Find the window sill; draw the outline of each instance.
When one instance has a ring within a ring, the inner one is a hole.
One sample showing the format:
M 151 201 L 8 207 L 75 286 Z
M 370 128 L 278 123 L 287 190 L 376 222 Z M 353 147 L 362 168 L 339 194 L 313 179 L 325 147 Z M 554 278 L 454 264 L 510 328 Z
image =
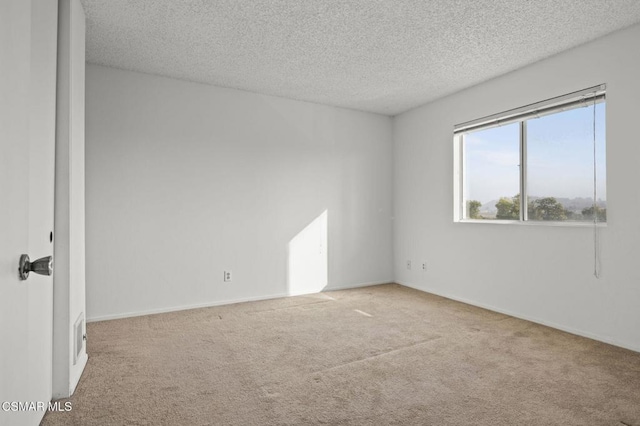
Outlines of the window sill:
M 521 221 L 499 220 L 485 220 L 463 219 L 464 220 L 454 221 L 454 223 L 464 223 L 483 224 L 504 225 L 527 226 L 565 227 L 578 228 L 593 228 L 594 224 L 593 222 L 581 222 L 547 221 Z M 599 228 L 607 228 L 607 222 L 598 222 L 596 226 Z

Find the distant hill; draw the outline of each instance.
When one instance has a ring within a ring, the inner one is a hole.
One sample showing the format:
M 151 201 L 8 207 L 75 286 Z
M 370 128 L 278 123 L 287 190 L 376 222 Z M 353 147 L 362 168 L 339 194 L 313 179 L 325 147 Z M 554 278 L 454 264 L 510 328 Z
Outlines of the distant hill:
M 593 203 L 593 198 L 586 198 L 579 197 L 575 198 L 556 198 L 556 200 L 562 204 L 567 210 L 572 212 L 581 213 L 584 208 L 592 207 Z M 483 204 L 480 209 L 480 215 L 487 217 L 495 217 L 497 210 L 495 206 L 499 200 L 492 200 Z M 597 203 L 599 207 L 606 208 L 606 201 L 599 199 Z M 531 196 L 528 199 L 533 200 L 539 199 L 545 197 Z
M 498 200 L 492 200 L 482 205 L 480 209 L 480 214 L 484 216 L 494 216 L 497 212 L 497 208 L 494 206 L 497 204 Z

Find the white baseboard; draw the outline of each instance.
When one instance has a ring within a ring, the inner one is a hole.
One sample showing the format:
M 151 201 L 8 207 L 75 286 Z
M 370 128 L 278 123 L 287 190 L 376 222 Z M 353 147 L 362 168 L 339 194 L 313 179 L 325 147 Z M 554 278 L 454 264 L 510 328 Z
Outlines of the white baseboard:
M 70 386 L 70 397 L 74 393 L 80 380 L 86 366 L 88 362 L 88 355 L 85 350 L 80 356 L 77 360 L 76 365 L 72 367 L 72 370 Z
M 275 294 L 253 297 L 231 299 L 194 304 L 174 306 L 147 310 L 130 312 L 108 315 L 87 318 L 88 323 L 93 322 L 118 319 L 163 313 L 194 309 L 233 304 L 237 303 L 266 300 L 290 296 L 286 293 L 277 293 Z
M 640 346 L 629 345 L 611 338 L 575 329 L 541 319 L 528 316 L 474 301 L 453 295 L 434 290 L 427 287 L 421 287 L 408 283 L 396 280 L 396 283 L 413 289 L 463 303 L 492 311 L 546 326 L 569 333 L 616 346 L 637 352 L 640 352 Z
M 52 401 L 71 397 L 74 393 L 87 364 L 88 360 L 88 356 L 86 352 L 83 352 L 77 360 L 75 365 L 71 366 L 69 381 L 59 386 L 52 386 Z
M 149 315 L 186 310 L 210 307 L 239 303 L 266 300 L 292 296 L 299 296 L 305 294 L 281 293 L 274 294 L 251 297 L 214 301 L 202 303 L 167 307 L 140 311 L 129 312 L 107 315 L 92 317 L 87 317 L 87 323 Z M 328 291 L 343 290 L 390 283 L 393 281 L 385 281 L 381 282 L 374 282 L 360 283 L 349 285 L 327 286 L 321 291 Z M 316 293 L 307 293 L 310 294 L 318 294 Z

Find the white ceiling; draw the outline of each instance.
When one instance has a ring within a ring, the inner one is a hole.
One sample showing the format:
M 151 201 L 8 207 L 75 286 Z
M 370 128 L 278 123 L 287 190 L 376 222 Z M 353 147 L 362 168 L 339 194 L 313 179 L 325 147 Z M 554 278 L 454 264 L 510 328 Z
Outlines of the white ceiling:
M 82 0 L 87 18 L 87 61 L 96 64 L 285 97 L 391 115 L 396 114 L 523 66 L 640 21 L 640 0 Z

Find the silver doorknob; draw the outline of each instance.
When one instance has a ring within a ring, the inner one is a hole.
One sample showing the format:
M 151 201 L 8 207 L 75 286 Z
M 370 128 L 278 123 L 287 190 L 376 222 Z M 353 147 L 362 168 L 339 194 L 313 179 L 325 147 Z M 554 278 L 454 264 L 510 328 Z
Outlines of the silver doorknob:
M 37 274 L 49 276 L 52 275 L 53 269 L 53 256 L 48 256 L 38 259 L 31 263 L 29 257 L 26 253 L 20 256 L 19 267 L 19 275 L 21 280 L 26 280 L 28 277 L 30 272 L 33 272 Z

